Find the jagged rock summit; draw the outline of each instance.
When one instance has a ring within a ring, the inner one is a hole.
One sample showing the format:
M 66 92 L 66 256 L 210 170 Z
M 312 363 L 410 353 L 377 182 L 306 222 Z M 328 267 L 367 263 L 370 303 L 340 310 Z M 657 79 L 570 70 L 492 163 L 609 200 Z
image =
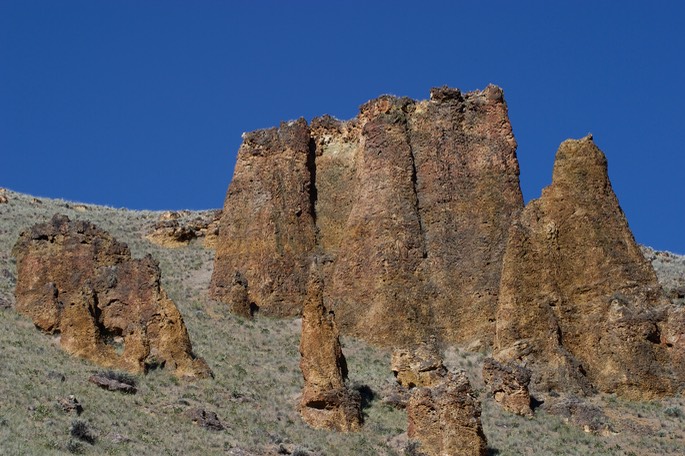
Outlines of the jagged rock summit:
M 190 340 L 182 316 L 160 285 L 160 269 L 151 256 L 140 259 L 132 259 L 128 246 L 117 241 L 106 232 L 86 221 L 71 221 L 65 216 L 55 215 L 50 222 L 39 224 L 22 233 L 12 251 L 17 260 L 16 309 L 31 318 L 38 328 L 49 333 L 59 334 L 61 347 L 70 353 L 106 367 L 121 369 L 136 373 L 145 371 L 151 367 L 164 367 L 180 377 L 206 377 L 212 374 L 206 362 L 193 354 Z
M 682 386 L 682 376 L 674 375 L 673 348 L 662 336 L 669 306 L 651 266 L 644 257 L 634 239 L 608 179 L 606 158 L 589 137 L 565 141 L 557 151 L 552 184 L 543 190 L 541 198 L 530 202 L 512 226 L 504 259 L 499 297 L 495 359 L 521 364 L 532 370 L 531 389 L 539 393 L 558 391 L 586 394 L 596 391 L 613 392 L 629 398 L 650 398 L 674 392 Z
M 384 95 L 363 105 L 354 120 L 340 121 L 324 115 L 308 124 L 302 119 L 284 123 L 280 127 L 245 134 L 226 199 L 220 227 L 211 291 L 213 297 L 231 303 L 235 296 L 244 301 L 245 292 L 235 293 L 236 276 L 245 289 L 250 306 L 267 315 L 290 316 L 299 314 L 306 298 L 308 267 L 312 254 L 322 258 L 326 286 L 324 297 L 326 306 L 334 311 L 342 331 L 384 345 L 406 346 L 434 335 L 449 341 L 472 341 L 479 338 L 486 346 L 493 340 L 501 264 L 507 231 L 514 217 L 523 207 L 515 142 L 500 88 L 490 85 L 484 90 L 465 93 L 447 87 L 432 89 L 430 100 L 418 101 Z

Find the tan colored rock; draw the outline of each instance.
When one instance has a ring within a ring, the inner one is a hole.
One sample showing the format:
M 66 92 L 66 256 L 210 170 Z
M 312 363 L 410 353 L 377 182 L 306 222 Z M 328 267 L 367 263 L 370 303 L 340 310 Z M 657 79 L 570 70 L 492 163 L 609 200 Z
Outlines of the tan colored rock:
M 495 400 L 499 404 L 506 410 L 512 413 L 523 416 L 531 416 L 533 413 L 531 407 L 531 397 L 528 388 L 530 382 L 531 374 L 528 369 L 512 364 L 503 364 L 498 362 L 492 358 L 486 358 L 483 364 L 482 373 L 484 382 L 489 389 Z
M 557 153 L 551 185 L 543 190 L 541 198 L 530 202 L 511 228 L 503 266 L 497 321 L 496 359 L 522 364 L 532 370 L 532 389 L 543 392 L 554 390 L 586 395 L 596 389 L 605 392 L 613 392 L 629 398 L 651 398 L 676 391 L 683 380 L 674 376 L 671 366 L 671 349 L 661 342 L 660 329 L 669 303 L 663 294 L 651 265 L 644 258 L 634 239 L 608 179 L 606 159 L 590 137 L 565 141 Z
M 405 388 L 432 386 L 442 382 L 447 374 L 447 370 L 444 366 L 439 352 L 434 341 L 421 343 L 413 348 L 394 349 L 391 358 L 391 369 L 398 383 Z
M 384 95 L 363 105 L 357 118 L 344 122 L 326 116 L 313 120 L 310 128 L 303 120 L 282 124 L 281 128 L 246 134 L 226 199 L 212 281 L 212 296 L 227 301 L 236 270 L 247 279 L 249 300 L 272 315 L 293 315 L 301 310 L 305 294 L 306 263 L 314 251 L 323 259 L 326 305 L 333 310 L 343 331 L 383 345 L 409 345 L 435 335 L 446 340 L 470 342 L 477 338 L 489 346 L 495 333 L 494 323 L 502 258 L 508 227 L 523 203 L 519 186 L 516 147 L 501 89 L 489 85 L 485 90 L 466 93 L 447 88 L 432 89 L 430 100 L 418 101 Z
M 22 233 L 13 250 L 17 263 L 16 309 L 31 318 L 38 328 L 49 333 L 59 333 L 61 346 L 68 352 L 103 366 L 139 373 L 151 366 L 163 366 L 179 377 L 207 377 L 212 373 L 204 360 L 195 356 L 181 315 L 160 285 L 160 269 L 150 255 L 142 259 L 131 259 L 129 248 L 88 222 L 70 220 L 65 216 L 56 215 L 50 222 L 36 225 L 30 230 Z
M 213 211 L 204 211 L 192 219 L 188 219 L 190 211 L 167 211 L 161 214 L 157 222 L 151 230 L 146 236 L 149 241 L 166 248 L 177 248 L 186 246 L 192 241 L 196 239 L 201 239 L 205 248 L 215 249 L 218 235 L 219 221 L 221 215 L 221 211 L 215 210 Z
M 186 246 L 194 239 L 197 237 L 195 231 L 186 226 L 181 225 L 178 220 L 174 219 L 161 221 L 156 223 L 153 231 L 145 237 L 150 241 L 165 248 L 176 248 Z
M 247 280 L 249 300 L 265 315 L 291 316 L 300 314 L 306 297 L 310 256 L 316 245 L 316 227 L 314 221 L 314 174 L 314 152 L 310 145 L 309 129 L 304 119 L 281 124 L 279 129 L 262 130 L 244 134 L 233 178 L 229 187 L 220 224 L 221 240 L 218 244 L 210 292 L 215 299 L 225 300 L 230 296 L 236 271 Z
M 8 203 L 9 200 L 6 193 L 6 189 L 2 188 L 0 188 L 0 204 L 4 204 Z
M 464 372 L 450 373 L 443 383 L 433 387 L 415 388 L 407 407 L 408 421 L 408 436 L 410 440 L 419 443 L 418 451 L 428 456 L 485 456 L 487 452 L 487 440 L 483 432 L 481 421 L 481 408 L 480 403 L 473 393 L 469 382 Z
M 361 407 L 361 399 L 359 393 L 348 389 L 345 383 L 347 376 L 347 365 L 340 345 L 338 332 L 333 314 L 327 310 L 323 303 L 323 282 L 317 270 L 313 268 L 308 288 L 308 298 L 304 308 L 302 320 L 302 332 L 300 346 L 301 359 L 300 364 L 305 384 L 299 407 L 300 413 L 304 421 L 314 428 L 329 429 L 345 432 L 360 430 L 362 424 Z

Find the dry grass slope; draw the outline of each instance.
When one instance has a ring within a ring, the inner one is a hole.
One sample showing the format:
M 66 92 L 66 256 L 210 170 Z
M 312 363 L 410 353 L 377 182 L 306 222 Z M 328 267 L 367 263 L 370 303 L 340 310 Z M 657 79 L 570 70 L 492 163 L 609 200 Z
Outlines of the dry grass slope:
M 252 322 L 230 314 L 224 305 L 208 299 L 207 290 L 212 268 L 213 253 L 194 241 L 186 248 L 166 249 L 152 244 L 144 238 L 161 213 L 84 205 L 58 200 L 42 199 L 7 191 L 8 202 L 0 205 L 0 417 L 0 454 L 15 455 L 55 454 L 166 454 L 173 455 L 206 454 L 238 455 L 259 454 L 396 455 L 411 454 L 402 448 L 402 435 L 406 429 L 406 413 L 384 404 L 381 397 L 393 382 L 389 353 L 348 337 L 343 339 L 352 385 L 368 387 L 374 394 L 364 411 L 366 424 L 360 433 L 344 434 L 309 429 L 301 420 L 295 407 L 303 385 L 298 365 L 300 320 L 258 318 Z M 155 371 L 137 378 L 138 394 L 127 395 L 105 391 L 87 381 L 99 367 L 64 354 L 52 338 L 37 331 L 29 320 L 13 311 L 15 265 L 9 253 L 21 230 L 48 219 L 57 211 L 75 219 L 88 219 L 129 245 L 136 258 L 150 252 L 161 264 L 163 284 L 183 315 L 196 353 L 206 359 L 215 373 L 215 378 L 185 384 L 164 371 Z M 627 403 L 605 395 L 594 399 L 612 420 L 616 434 L 601 436 L 586 433 L 559 418 L 539 412 L 531 420 L 503 412 L 483 392 L 480 366 L 487 353 L 469 353 L 461 347 L 446 347 L 446 366 L 466 369 L 483 402 L 483 426 L 493 455 L 640 455 L 685 454 L 685 401 L 679 397 L 660 402 Z M 212 432 L 194 425 L 183 413 L 194 406 L 216 412 L 226 429 Z M 78 418 L 61 410 L 57 400 L 74 394 L 85 410 Z M 664 274 L 684 275 L 685 265 L 677 256 Z

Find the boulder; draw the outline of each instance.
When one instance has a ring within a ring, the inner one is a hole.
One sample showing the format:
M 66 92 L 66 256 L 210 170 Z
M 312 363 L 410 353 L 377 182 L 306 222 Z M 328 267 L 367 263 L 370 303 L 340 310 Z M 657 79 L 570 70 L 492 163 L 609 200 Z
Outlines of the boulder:
M 150 366 L 163 366 L 179 377 L 206 377 L 212 374 L 204 359 L 195 357 L 182 316 L 160 285 L 160 268 L 150 255 L 141 259 L 132 259 L 127 245 L 117 241 L 106 232 L 85 221 L 71 221 L 65 216 L 55 215 L 50 222 L 37 225 L 21 234 L 13 250 L 17 263 L 16 310 L 31 318 L 38 328 L 49 333 L 60 334 L 60 345 L 68 352 L 105 367 L 120 369 L 136 373 L 145 372 Z
M 362 423 L 360 394 L 347 388 L 345 382 L 347 378 L 347 365 L 340 345 L 338 331 L 333 314 L 327 310 L 323 303 L 323 282 L 316 267 L 313 267 L 308 287 L 308 298 L 304 308 L 302 320 L 302 332 L 300 346 L 301 359 L 300 364 L 305 384 L 299 407 L 300 414 L 305 422 L 314 428 L 329 429 L 345 432 L 360 430 Z
M 470 342 L 478 337 L 488 345 L 492 342 L 502 259 L 509 225 L 524 203 L 519 186 L 516 147 L 501 89 L 489 85 L 485 90 L 466 93 L 444 87 L 431 90 L 431 100 L 418 101 L 386 95 L 364 104 L 356 118 L 343 122 L 328 116 L 314 119 L 309 127 L 304 120 L 281 124 L 281 128 L 246 133 L 225 201 L 211 287 L 213 297 L 229 302 L 233 278 L 238 271 L 248 282 L 248 299 L 266 314 L 283 316 L 299 314 L 306 298 L 306 266 L 312 252 L 326 259 L 321 266 L 327 285 L 324 298 L 327 307 L 335 312 L 342 331 L 384 346 L 412 346 L 432 335 L 448 341 Z
M 492 358 L 486 358 L 483 364 L 482 373 L 484 382 L 489 389 L 496 402 L 506 410 L 517 415 L 528 416 L 532 416 L 531 399 L 528 388 L 531 376 L 530 370 L 513 364 L 506 364 L 500 363 Z
M 447 374 L 447 370 L 443 364 L 439 351 L 434 341 L 424 342 L 413 348 L 394 349 L 391 358 L 391 369 L 397 382 L 404 388 L 409 388 L 431 386 L 441 382 Z
M 485 456 L 487 452 L 487 440 L 483 432 L 481 421 L 481 407 L 471 388 L 470 383 L 464 372 L 450 373 L 440 385 L 414 389 L 407 408 L 409 422 L 407 431 L 410 442 L 417 442 L 420 453 L 429 456 Z
M 660 326 L 664 324 L 669 303 L 662 291 L 650 263 L 646 261 L 634 239 L 609 181 L 605 156 L 589 136 L 583 139 L 564 141 L 557 152 L 551 185 L 543 190 L 541 198 L 531 201 L 512 225 L 503 264 L 497 319 L 497 332 L 494 359 L 523 365 L 532 370 L 531 389 L 542 392 L 561 391 L 582 395 L 598 390 L 636 399 L 647 399 L 676 391 L 683 381 L 672 370 L 672 348 L 662 343 Z

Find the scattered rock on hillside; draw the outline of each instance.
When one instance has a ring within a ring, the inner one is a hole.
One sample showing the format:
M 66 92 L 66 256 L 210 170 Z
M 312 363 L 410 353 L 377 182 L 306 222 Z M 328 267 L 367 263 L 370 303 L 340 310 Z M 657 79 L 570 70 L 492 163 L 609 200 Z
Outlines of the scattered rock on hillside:
M 385 96 L 362 105 L 358 117 L 344 123 L 326 115 L 307 124 L 303 119 L 282 124 L 280 128 L 246 133 L 225 202 L 211 288 L 213 297 L 228 300 L 236 271 L 247 279 L 249 299 L 265 314 L 285 316 L 299 314 L 305 301 L 308 258 L 314 251 L 329 259 L 323 266 L 326 282 L 325 299 L 344 331 L 380 344 L 397 346 L 416 343 L 433 334 L 450 341 L 492 340 L 501 264 L 508 226 L 523 204 L 519 186 L 516 147 L 501 89 L 489 85 L 485 90 L 466 93 L 445 87 L 431 90 L 431 100 L 421 101 Z
M 650 398 L 677 391 L 684 378 L 674 378 L 671 359 L 672 349 L 661 342 L 659 325 L 664 322 L 669 303 L 663 294 L 651 265 L 646 261 L 635 241 L 609 182 L 606 159 L 590 137 L 565 141 L 557 151 L 552 184 L 543 190 L 541 198 L 530 202 L 512 226 L 503 265 L 497 320 L 496 359 L 522 364 L 532 370 L 532 389 L 543 392 L 555 390 L 584 395 L 596 388 L 604 392 L 613 392 L 629 398 Z
M 483 432 L 481 421 L 481 407 L 471 388 L 470 382 L 463 371 L 458 373 L 449 373 L 444 382 L 436 386 L 430 387 L 416 388 L 413 392 L 407 408 L 409 423 L 407 432 L 410 442 L 417 442 L 420 453 L 429 456 L 485 456 L 487 452 L 487 440 Z
M 91 375 L 88 380 L 101 388 L 106 389 L 109 391 L 116 391 L 128 394 L 137 394 L 137 389 L 135 383 L 133 380 L 126 377 L 109 372 L 110 373 L 102 373 Z
M 513 364 L 506 364 L 500 363 L 490 357 L 484 360 L 482 371 L 483 379 L 497 403 L 501 405 L 504 409 L 512 413 L 524 416 L 531 416 L 533 413 L 531 407 L 531 399 L 528 388 L 531 376 L 530 370 Z
M 549 414 L 561 417 L 565 422 L 580 428 L 589 433 L 604 435 L 612 435 L 612 430 L 610 420 L 599 407 L 586 402 L 579 398 L 573 395 L 564 395 L 556 398 L 550 398 L 542 405 L 542 409 Z
M 57 398 L 57 403 L 63 412 L 68 413 L 76 413 L 76 415 L 80 415 L 83 411 L 83 409 L 81 405 L 74 395 L 70 395 L 66 397 Z
M 211 430 L 216 431 L 220 431 L 225 429 L 224 425 L 223 425 L 215 412 L 207 411 L 203 409 L 199 408 L 191 408 L 186 411 L 185 414 L 192 422 L 201 427 Z
M 434 385 L 442 381 L 447 373 L 438 349 L 434 341 L 424 342 L 413 348 L 409 348 L 397 349 L 393 351 L 391 359 L 391 368 L 398 383 L 405 388 L 421 387 Z
M 37 327 L 49 333 L 59 333 L 61 346 L 69 353 L 88 359 L 102 366 L 143 373 L 150 365 L 163 366 L 179 377 L 207 377 L 212 373 L 204 360 L 195 356 L 181 315 L 160 285 L 160 271 L 157 263 L 149 256 L 142 259 L 132 259 L 127 245 L 117 241 L 107 233 L 88 222 L 80 221 L 71 222 L 66 216 L 55 215 L 50 222 L 37 225 L 22 233 L 13 250 L 17 262 L 16 309 L 31 318 Z
M 308 298 L 303 311 L 300 348 L 301 358 L 300 364 L 305 384 L 299 407 L 300 413 L 304 421 L 314 428 L 330 429 L 345 432 L 360 430 L 362 424 L 361 405 L 361 397 L 358 392 L 347 388 L 345 381 L 347 377 L 347 365 L 340 345 L 338 331 L 333 314 L 327 310 L 323 303 L 323 281 L 316 266 L 312 266 L 308 288 Z

